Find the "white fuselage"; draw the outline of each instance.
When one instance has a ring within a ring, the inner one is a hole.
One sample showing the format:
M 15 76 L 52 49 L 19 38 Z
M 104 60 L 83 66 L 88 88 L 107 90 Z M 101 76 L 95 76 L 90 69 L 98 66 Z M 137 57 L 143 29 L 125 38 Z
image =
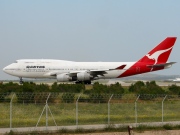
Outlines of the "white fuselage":
M 102 78 L 103 79 L 117 78 L 120 75 L 126 70 L 134 64 L 134 62 L 77 62 L 60 60 L 40 59 L 35 60 L 36 59 L 32 60 L 17 60 L 16 62 L 9 65 L 3 69 L 5 72 L 11 75 L 19 77 L 30 78 L 55 78 L 57 77 L 52 75 L 62 74 L 75 73 L 90 71 L 106 71 L 106 74 L 102 75 L 104 76 L 99 75 L 98 78 L 98 79 Z M 121 65 L 126 65 L 124 69 L 121 70 L 117 69 L 117 70 L 115 69 Z M 111 69 L 113 70 L 108 70 Z
M 176 82 L 180 82 L 180 78 L 176 78 L 172 81 Z

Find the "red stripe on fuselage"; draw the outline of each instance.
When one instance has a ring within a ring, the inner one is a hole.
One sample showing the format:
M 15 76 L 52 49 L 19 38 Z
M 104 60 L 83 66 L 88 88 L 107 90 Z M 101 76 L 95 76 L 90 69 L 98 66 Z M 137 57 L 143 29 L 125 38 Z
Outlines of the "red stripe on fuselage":
M 147 67 L 147 65 L 153 65 L 154 63 L 155 62 L 151 63 L 146 64 L 148 63 L 136 62 L 135 64 L 125 71 L 125 72 L 118 76 L 118 78 L 129 76 L 135 75 L 138 74 L 147 73 L 148 72 L 160 70 L 164 69 L 164 67 L 157 67 L 152 69 L 152 68 Z

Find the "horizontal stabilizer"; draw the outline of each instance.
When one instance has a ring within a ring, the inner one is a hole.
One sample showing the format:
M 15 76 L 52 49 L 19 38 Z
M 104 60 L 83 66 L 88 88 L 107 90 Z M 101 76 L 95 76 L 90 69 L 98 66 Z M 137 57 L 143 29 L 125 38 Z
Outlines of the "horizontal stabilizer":
M 168 63 L 159 64 L 151 65 L 147 65 L 147 67 L 152 68 L 166 67 L 172 66 L 172 65 L 176 63 L 177 62 L 170 62 Z

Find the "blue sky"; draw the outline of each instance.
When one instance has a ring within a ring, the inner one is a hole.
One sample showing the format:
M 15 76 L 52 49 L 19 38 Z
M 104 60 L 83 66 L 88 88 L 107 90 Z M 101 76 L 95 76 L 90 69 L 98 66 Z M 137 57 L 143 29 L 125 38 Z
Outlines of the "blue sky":
M 179 9 L 180 1 L 178 0 L 171 1 L 165 0 L 153 0 L 149 1 L 139 0 L 135 1 L 125 0 L 52 0 L 37 0 L 28 1 L 20 0 L 16 1 L 12 0 L 7 1 L 0 0 L 0 63 L 0 79 L 15 79 L 17 78 L 3 73 L 2 68 L 18 59 L 59 59 L 75 61 L 112 61 L 116 62 L 121 61 L 135 61 L 139 59 L 155 46 L 168 36 L 178 36 L 176 43 L 169 60 L 169 61 L 179 62 L 171 68 L 163 71 L 154 72 L 157 74 L 174 75 L 180 75 L 180 52 L 179 54 L 180 46 L 180 7 Z

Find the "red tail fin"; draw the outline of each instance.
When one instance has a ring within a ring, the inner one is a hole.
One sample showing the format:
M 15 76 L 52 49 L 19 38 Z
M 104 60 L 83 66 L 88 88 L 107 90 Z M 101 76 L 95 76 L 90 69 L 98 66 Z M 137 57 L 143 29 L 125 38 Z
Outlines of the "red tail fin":
M 176 40 L 176 37 L 168 37 L 153 49 L 146 55 L 137 62 L 141 62 L 150 63 L 156 65 L 154 64 L 166 63 L 168 59 L 173 47 Z

